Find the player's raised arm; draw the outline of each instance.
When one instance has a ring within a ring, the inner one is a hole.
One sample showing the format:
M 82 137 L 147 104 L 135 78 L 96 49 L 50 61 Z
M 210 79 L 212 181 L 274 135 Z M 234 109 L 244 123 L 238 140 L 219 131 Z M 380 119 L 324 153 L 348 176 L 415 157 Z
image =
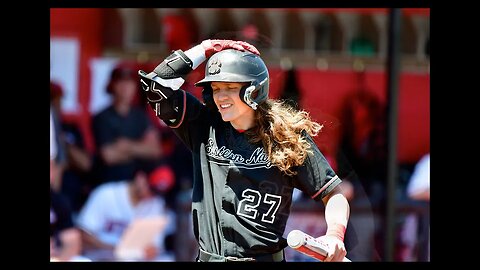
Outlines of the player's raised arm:
M 139 69 L 140 83 L 150 105 L 160 119 L 169 121 L 173 123 L 179 120 L 183 116 L 184 108 L 184 94 L 175 92 L 183 85 L 186 76 L 214 53 L 227 49 L 236 49 L 242 51 L 249 51 L 258 55 L 261 53 L 252 45 L 242 41 L 209 39 L 203 41 L 199 44 L 184 52 L 181 50 L 176 50 L 158 65 L 152 72 L 148 73 Z

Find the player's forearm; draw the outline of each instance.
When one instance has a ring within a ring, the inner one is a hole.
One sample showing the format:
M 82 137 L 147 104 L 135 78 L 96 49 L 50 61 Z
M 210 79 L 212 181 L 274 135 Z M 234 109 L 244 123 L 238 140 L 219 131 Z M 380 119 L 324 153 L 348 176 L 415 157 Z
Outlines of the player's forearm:
M 142 88 L 147 92 L 147 99 L 149 102 L 154 104 L 171 97 L 174 91 L 178 90 L 185 80 L 184 78 L 193 70 L 195 69 L 206 60 L 205 48 L 201 45 L 197 45 L 184 52 L 180 50 L 175 51 L 161 62 L 151 73 L 147 74 L 141 71 L 140 73 L 142 78 L 141 81 Z M 152 84 L 152 81 L 158 83 L 158 85 Z M 157 108 L 151 107 L 155 110 Z
M 336 193 L 330 197 L 326 204 L 325 209 L 325 218 L 327 225 L 327 235 L 334 235 L 343 240 L 345 232 L 349 218 L 350 212 L 350 207 L 348 202 L 344 195 L 340 193 Z

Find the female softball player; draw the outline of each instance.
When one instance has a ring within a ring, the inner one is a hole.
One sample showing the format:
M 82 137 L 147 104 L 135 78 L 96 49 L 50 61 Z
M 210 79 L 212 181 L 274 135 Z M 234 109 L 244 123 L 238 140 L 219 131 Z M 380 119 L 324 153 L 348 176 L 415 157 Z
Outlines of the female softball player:
M 139 71 L 140 82 L 150 104 L 157 116 L 173 129 L 176 134 L 192 152 L 194 165 L 194 176 L 192 206 L 194 233 L 200 248 L 197 261 L 285 261 L 283 249 L 288 245 L 283 235 L 290 211 L 293 188 L 298 188 L 315 200 L 325 203 L 326 235 L 318 237 L 329 246 L 327 261 L 341 261 L 347 255 L 343 240 L 349 216 L 349 203 L 340 191 L 340 180 L 312 139 L 321 129 L 321 125 L 311 120 L 307 111 L 297 110 L 278 100 L 269 99 L 269 75 L 268 70 L 257 49 L 247 42 L 228 40 L 206 40 L 186 51 L 176 50 L 151 72 Z M 203 88 L 201 101 L 180 88 L 186 75 L 207 59 L 204 78 L 195 85 Z

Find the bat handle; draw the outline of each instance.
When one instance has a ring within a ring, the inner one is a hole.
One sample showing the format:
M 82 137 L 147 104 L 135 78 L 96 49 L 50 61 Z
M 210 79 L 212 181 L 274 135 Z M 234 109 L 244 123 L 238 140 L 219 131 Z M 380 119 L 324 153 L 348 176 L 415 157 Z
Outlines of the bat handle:
M 289 246 L 299 252 L 316 259 L 322 262 L 326 257 L 328 253 L 325 244 L 318 241 L 316 239 L 302 231 L 298 230 L 292 230 L 287 237 L 287 242 Z M 351 260 L 344 256 L 343 262 L 351 262 Z

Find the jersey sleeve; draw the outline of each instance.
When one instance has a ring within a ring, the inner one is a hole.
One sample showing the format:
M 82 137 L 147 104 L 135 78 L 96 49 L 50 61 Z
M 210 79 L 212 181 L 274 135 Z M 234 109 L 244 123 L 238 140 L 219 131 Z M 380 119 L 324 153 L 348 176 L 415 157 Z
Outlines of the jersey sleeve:
M 191 150 L 202 141 L 203 137 L 208 136 L 208 128 L 211 126 L 212 114 L 209 109 L 194 96 L 192 94 L 182 90 L 178 90 L 179 94 L 176 98 L 179 98 L 179 102 L 183 103 L 181 112 L 173 122 L 168 120 L 164 121 L 167 126 L 171 127 L 174 132 L 187 147 Z
M 307 138 L 311 144 L 312 153 L 309 153 L 303 165 L 298 167 L 296 178 L 293 185 L 307 194 L 316 201 L 319 201 L 332 191 L 335 187 L 341 183 L 341 179 L 336 174 L 321 151 L 318 148 L 311 138 L 307 134 Z

